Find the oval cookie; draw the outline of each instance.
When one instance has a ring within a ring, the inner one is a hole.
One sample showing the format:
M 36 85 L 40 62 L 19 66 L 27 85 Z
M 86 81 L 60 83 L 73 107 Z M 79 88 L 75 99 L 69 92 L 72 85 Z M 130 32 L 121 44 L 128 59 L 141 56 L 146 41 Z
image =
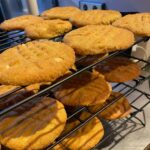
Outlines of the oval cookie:
M 73 49 L 66 45 L 62 43 L 58 42 L 54 42 L 46 40 L 42 40 L 40 41 L 36 41 L 28 42 L 25 44 L 19 45 L 9 49 L 0 54 L 0 83 L 4 84 L 17 85 L 23 86 L 24 85 L 28 85 L 36 83 L 51 82 L 58 78 L 59 77 L 63 76 L 74 64 L 75 60 L 75 55 Z
M 139 66 L 135 63 L 130 60 L 130 59 L 123 57 L 114 57 L 112 58 L 107 60 L 102 62 L 103 63 L 98 64 L 94 69 L 94 71 L 99 72 L 99 73 L 104 75 L 106 80 L 112 82 L 126 82 L 130 80 L 132 80 L 138 77 L 139 76 L 141 71 L 140 70 Z
M 39 98 L 40 101 L 33 103 L 29 103 L 24 106 L 19 107 L 5 116 L 1 119 L 0 128 L 0 140 L 3 145 L 11 149 L 18 150 L 45 149 L 50 143 L 51 145 L 54 141 L 60 134 L 63 130 L 67 119 L 67 116 L 63 105 L 58 101 L 51 98 L 45 97 L 43 98 Z
M 63 84 L 59 86 L 59 87 L 55 89 L 55 97 L 59 99 L 63 104 L 73 106 L 77 106 L 75 105 L 81 106 L 79 105 L 83 106 L 94 105 L 105 102 L 106 100 L 109 96 L 111 92 L 111 86 L 107 83 L 103 77 L 104 76 L 101 76 L 87 72 L 84 72 L 79 75 L 78 75 L 67 81 Z
M 71 6 L 67 6 L 65 7 L 55 7 L 45 11 L 42 13 L 42 17 L 46 19 L 60 19 L 67 20 L 75 14 L 79 12 L 81 12 L 79 11 L 81 10 L 76 7 Z
M 110 24 L 114 21 L 120 18 L 121 18 L 121 13 L 119 11 L 111 10 L 89 10 L 85 11 L 81 11 L 81 12 L 74 15 L 70 18 L 70 20 L 74 26 L 81 27 L 81 26 L 92 25 L 106 25 Z
M 27 25 L 33 25 L 43 21 L 44 20 L 40 17 L 31 15 L 22 15 L 24 16 L 20 16 L 7 20 L 6 20 L 0 24 L 0 29 L 7 30 L 7 31 L 16 30 L 24 30 Z
M 72 31 L 65 35 L 64 40 L 63 38 L 64 43 L 68 44 L 70 46 L 75 50 L 76 54 L 83 55 L 92 55 L 99 54 L 116 51 L 119 50 L 123 50 L 129 48 L 134 42 L 134 34 L 131 32 L 125 29 L 123 29 L 111 26 L 112 25 L 89 25 Z M 120 36 L 121 34 L 121 38 L 119 38 Z
M 123 118 L 127 116 L 131 113 L 131 107 L 128 101 L 121 93 L 117 92 L 112 92 L 111 95 L 105 103 L 103 104 L 92 106 L 91 105 L 88 109 L 92 112 L 94 113 L 101 109 L 102 107 L 108 104 L 117 98 L 117 97 L 122 96 L 119 100 L 107 108 L 99 114 L 99 116 L 105 119 L 110 120 L 118 119 Z
M 61 35 L 65 33 L 66 32 L 70 31 L 72 28 L 72 24 L 70 22 L 57 19 L 58 20 L 46 20 L 41 22 L 37 24 L 27 26 L 25 29 L 25 30 L 27 37 L 34 39 L 47 38 L 53 38 Z
M 131 31 L 137 35 L 142 36 L 150 36 L 150 13 L 140 13 L 136 14 L 130 14 L 123 17 L 114 22 L 113 25 L 118 27 L 125 28 Z

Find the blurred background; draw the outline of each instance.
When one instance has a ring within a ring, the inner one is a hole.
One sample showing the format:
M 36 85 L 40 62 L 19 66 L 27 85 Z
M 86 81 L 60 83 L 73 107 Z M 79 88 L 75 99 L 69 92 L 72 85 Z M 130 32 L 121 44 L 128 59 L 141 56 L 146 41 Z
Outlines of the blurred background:
M 66 6 L 70 5 L 74 6 L 79 7 L 82 9 L 115 9 L 124 12 L 141 12 L 150 11 L 150 1 L 148 0 L 142 0 L 144 1 L 138 0 L 0 0 L 0 21 L 7 19 L 25 14 L 29 14 L 29 13 L 37 15 L 41 13 L 43 11 L 50 8 L 57 6 Z

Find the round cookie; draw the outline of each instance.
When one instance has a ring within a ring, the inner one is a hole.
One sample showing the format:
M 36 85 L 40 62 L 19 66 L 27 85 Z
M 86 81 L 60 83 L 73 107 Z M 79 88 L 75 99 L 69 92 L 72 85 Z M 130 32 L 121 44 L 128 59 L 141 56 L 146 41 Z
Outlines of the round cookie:
M 25 28 L 25 32 L 27 36 L 28 37 L 33 39 L 48 38 L 53 38 L 61 35 L 65 33 L 66 32 L 70 31 L 72 29 L 72 25 L 69 21 L 65 21 L 57 19 L 55 20 L 46 20 L 39 23 L 38 24 L 30 25 Z
M 55 7 L 50 9 L 43 12 L 41 16 L 46 19 L 58 19 L 67 20 L 74 15 L 79 12 L 81 12 L 79 11 L 81 10 L 76 7 L 71 6 L 67 6 L 65 7 Z
M 17 85 L 21 86 L 28 85 L 36 83 L 51 82 L 62 76 L 74 65 L 75 59 L 75 55 L 73 49 L 66 45 L 62 43 L 45 40 L 40 40 L 42 41 L 37 41 L 27 42 L 26 44 L 22 44 L 9 49 L 0 54 L 0 83 L 5 84 L 13 85 Z
M 76 54 L 83 55 L 94 55 L 99 54 L 116 51 L 119 50 L 123 50 L 128 48 L 132 46 L 134 42 L 134 34 L 131 32 L 125 29 L 118 28 L 110 25 L 89 25 L 72 31 L 66 34 L 63 40 L 63 41 L 74 49 Z M 120 36 L 121 34 L 121 38 L 119 38 Z
M 81 12 L 74 15 L 70 18 L 70 20 L 74 26 L 80 27 L 88 25 L 108 25 L 112 23 L 114 21 L 120 18 L 121 18 L 121 13 L 119 11 L 111 10 L 88 10 L 86 11 L 81 11 Z
M 126 117 L 131 113 L 131 107 L 128 101 L 121 93 L 117 92 L 112 92 L 111 95 L 105 103 L 103 104 L 92 106 L 91 105 L 88 109 L 93 113 L 97 112 L 99 110 L 104 106 L 108 104 L 117 98 L 117 97 L 122 96 L 119 100 L 107 108 L 99 114 L 99 116 L 105 119 L 110 120 L 118 119 Z
M 1 119 L 0 130 L 0 142 L 5 146 L 11 149 L 18 150 L 45 149 L 48 145 L 53 143 L 54 141 L 60 134 L 63 130 L 67 119 L 67 116 L 63 105 L 58 101 L 51 98 L 45 97 L 37 99 L 40 101 L 34 103 L 34 102 L 29 103 L 24 106 L 19 107 L 5 116 Z
M 105 61 L 104 61 L 96 66 L 94 69 L 94 72 L 99 72 L 99 73 L 104 75 L 106 80 L 112 82 L 126 82 L 130 80 L 132 80 L 138 77 L 139 76 L 141 71 L 140 70 L 139 66 L 135 63 L 130 60 L 130 59 L 123 57 L 114 57 L 109 59 Z
M 89 150 L 95 146 L 103 137 L 104 133 L 104 130 L 102 124 L 98 118 L 96 117 L 95 117 L 85 125 L 79 129 L 70 136 L 66 138 L 62 141 L 62 145 L 68 149 L 73 150 Z M 64 128 L 64 133 L 68 133 L 70 131 L 78 125 L 81 123 L 77 120 L 73 120 L 75 121 L 69 122 L 67 123 L 65 129 Z M 80 119 L 83 121 L 90 116 L 89 114 L 84 112 L 84 113 L 81 114 Z
M 16 30 L 24 30 L 27 25 L 33 25 L 43 21 L 44 20 L 40 17 L 32 15 L 22 15 L 24 16 L 20 16 L 7 20 L 6 20 L 0 24 L 0 29 L 7 30 L 7 31 Z
M 137 14 L 130 14 L 123 17 L 117 20 L 113 23 L 113 25 L 118 27 L 125 28 L 131 31 L 137 35 L 142 36 L 150 36 L 150 13 L 139 13 Z
M 111 86 L 105 81 L 104 77 L 96 74 L 93 74 L 88 72 L 84 72 L 72 78 L 61 85 L 57 88 L 55 89 L 54 94 L 56 98 L 60 100 L 63 104 L 71 106 L 85 106 L 94 105 L 105 102 L 108 97 L 110 96 L 111 90 Z

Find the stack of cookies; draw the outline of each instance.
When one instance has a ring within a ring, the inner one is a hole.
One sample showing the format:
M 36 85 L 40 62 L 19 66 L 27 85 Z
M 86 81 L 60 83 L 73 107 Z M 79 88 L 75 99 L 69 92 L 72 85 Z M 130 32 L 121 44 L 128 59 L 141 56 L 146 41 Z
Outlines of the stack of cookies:
M 75 65 L 75 60 L 81 57 L 85 57 L 85 59 L 76 63 L 77 69 L 81 66 L 84 67 L 103 59 L 111 53 L 116 51 L 125 50 L 129 48 L 133 45 L 135 40 L 134 35 L 149 36 L 150 32 L 148 28 L 149 27 L 150 13 L 144 13 L 132 15 L 121 16 L 120 12 L 113 10 L 94 10 L 82 11 L 75 7 L 56 7 L 42 13 L 41 16 L 26 15 L 7 20 L 0 24 L 0 28 L 7 31 L 16 30 L 24 30 L 27 36 L 32 39 L 38 39 L 8 49 L 0 54 L 0 94 L 4 95 L 14 91 L 13 95 L 9 95 L 0 102 L 0 109 L 3 109 L 39 91 L 41 85 L 50 84 L 73 73 L 70 71 Z M 99 118 L 110 120 L 119 119 L 128 116 L 131 111 L 131 107 L 127 99 L 122 93 L 112 91 L 110 82 L 126 82 L 137 78 L 140 74 L 140 68 L 128 58 L 117 56 L 103 61 L 96 66 L 90 71 L 86 71 L 68 80 L 53 90 L 55 99 L 48 97 L 39 97 L 28 103 L 14 110 L 1 118 L 0 131 L 0 143 L 5 146 L 14 150 L 21 150 L 44 149 L 49 145 L 54 143 L 57 138 L 69 132 L 83 121 L 85 121 L 91 114 L 96 112 L 115 100 L 118 97 L 120 97 L 118 101 L 100 113 L 77 131 L 65 139 L 58 145 L 53 148 L 57 150 L 64 149 L 69 149 L 74 150 L 84 149 L 88 150 L 94 147 L 102 138 L 104 134 L 103 126 Z M 67 106 L 71 107 L 71 111 L 81 106 L 87 107 L 88 112 L 83 112 L 77 117 L 67 121 Z M 62 42 L 55 42 L 47 40 L 65 34 Z M 26 87 L 16 92 L 15 90 L 26 85 Z M 72 30 L 73 25 L 76 29 Z

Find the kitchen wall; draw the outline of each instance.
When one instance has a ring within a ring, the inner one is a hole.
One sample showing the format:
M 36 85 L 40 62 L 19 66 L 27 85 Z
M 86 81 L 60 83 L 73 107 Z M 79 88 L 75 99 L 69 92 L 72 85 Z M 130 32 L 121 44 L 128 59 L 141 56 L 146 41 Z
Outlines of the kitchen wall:
M 107 9 L 115 9 L 121 11 L 127 12 L 128 11 L 136 11 L 143 12 L 150 11 L 150 0 L 86 0 L 89 1 L 95 1 L 107 3 L 106 4 Z M 59 2 L 60 6 L 73 5 L 79 7 L 79 1 L 81 0 L 59 0 Z

